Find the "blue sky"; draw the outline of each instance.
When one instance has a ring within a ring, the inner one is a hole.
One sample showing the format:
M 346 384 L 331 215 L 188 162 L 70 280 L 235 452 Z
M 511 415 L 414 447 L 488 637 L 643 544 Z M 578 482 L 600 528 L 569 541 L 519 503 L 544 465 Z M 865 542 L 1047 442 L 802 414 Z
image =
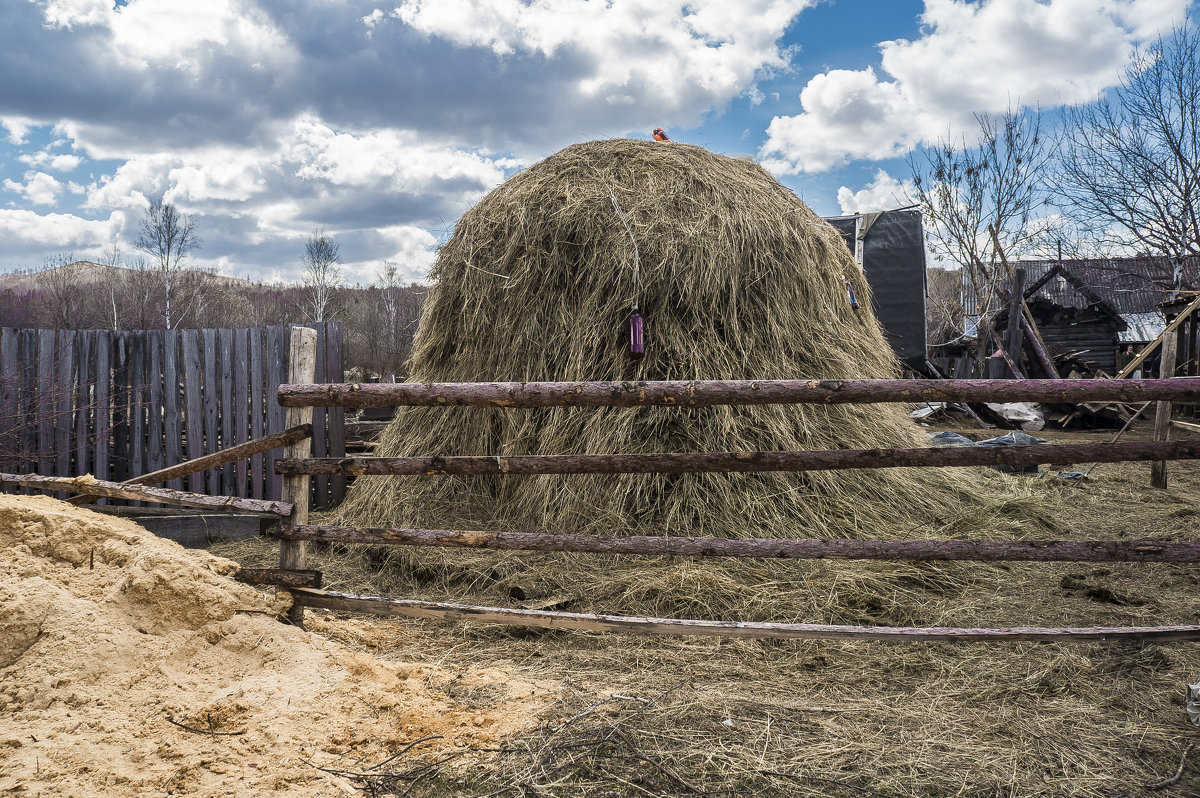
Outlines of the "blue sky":
M 7 0 L 0 43 L 0 271 L 31 268 L 59 252 L 94 260 L 115 244 L 133 257 L 131 242 L 150 197 L 161 196 L 194 217 L 203 245 L 195 261 L 229 275 L 265 280 L 295 280 L 305 240 L 317 227 L 338 238 L 350 281 L 369 283 L 387 258 L 415 279 L 425 275 L 437 247 L 460 214 L 512 173 L 576 141 L 621 136 L 645 137 L 659 125 L 677 139 L 729 154 L 754 156 L 822 215 L 903 205 L 907 154 L 941 136 L 971 129 L 973 113 L 1036 104 L 1052 119 L 1057 109 L 1088 100 L 1115 84 L 1132 47 L 1184 18 L 1191 0 L 794 0 L 190 0 Z

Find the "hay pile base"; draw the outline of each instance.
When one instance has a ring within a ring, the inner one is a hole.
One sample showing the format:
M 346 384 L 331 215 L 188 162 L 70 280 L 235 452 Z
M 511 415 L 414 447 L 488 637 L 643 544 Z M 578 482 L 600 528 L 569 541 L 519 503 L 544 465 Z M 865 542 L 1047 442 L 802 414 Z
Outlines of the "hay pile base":
M 455 672 L 430 665 L 387 664 L 279 622 L 276 607 L 255 590 L 229 579 L 236 564 L 159 539 L 130 521 L 92 513 L 49 498 L 2 495 L 0 503 L 0 793 L 35 796 L 240 795 L 361 795 L 351 780 L 316 769 L 378 763 L 421 736 L 443 735 L 409 754 L 405 766 L 485 746 L 530 725 L 532 715 L 553 696 L 551 684 L 526 681 L 498 669 L 471 669 Z

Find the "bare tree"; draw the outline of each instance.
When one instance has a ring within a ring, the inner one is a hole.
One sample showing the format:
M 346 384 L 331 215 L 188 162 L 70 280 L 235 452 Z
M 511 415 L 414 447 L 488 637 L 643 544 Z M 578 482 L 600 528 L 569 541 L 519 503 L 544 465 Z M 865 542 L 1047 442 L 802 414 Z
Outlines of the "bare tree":
M 43 271 L 38 274 L 37 281 L 41 303 L 40 323 L 47 328 L 60 329 L 70 329 L 86 326 L 90 318 L 88 305 L 92 292 L 85 287 L 86 277 L 74 266 L 75 260 L 72 254 L 62 253 L 43 259 Z
M 134 242 L 135 247 L 155 260 L 160 275 L 164 301 L 163 312 L 165 327 L 171 329 L 182 323 L 187 308 L 173 308 L 174 293 L 180 274 L 186 267 L 188 256 L 199 248 L 201 243 L 195 232 L 194 222 L 190 217 L 180 213 L 175 206 L 159 198 L 151 201 Z
M 100 262 L 104 269 L 104 288 L 107 294 L 106 322 L 110 322 L 110 330 L 120 330 L 118 306 L 118 296 L 120 292 L 120 287 L 125 281 L 124 269 L 122 265 L 123 257 L 118 243 L 114 241 L 111 246 L 102 257 Z
M 330 236 L 325 235 L 323 230 L 317 229 L 305 244 L 305 253 L 302 258 L 303 280 L 308 292 L 308 306 L 312 313 L 312 320 L 318 322 L 328 321 L 334 314 L 333 299 L 335 292 L 343 284 L 340 250 L 338 243 Z
M 1006 256 L 1021 255 L 1042 239 L 1046 222 L 1035 215 L 1046 199 L 1042 174 L 1052 157 L 1052 149 L 1041 134 L 1040 111 L 1010 110 L 999 115 L 977 114 L 978 144 L 968 144 L 964 136 L 956 142 L 949 137 L 909 158 L 909 167 L 933 252 L 962 267 L 965 287 L 974 292 L 981 312 L 987 313 L 1001 274 L 995 269 L 996 255 L 987 227 L 995 227 Z
M 1105 97 L 1066 113 L 1058 188 L 1069 211 L 1099 239 L 1117 245 L 1132 242 L 1177 260 L 1200 253 L 1200 221 L 1197 207 L 1200 202 L 1200 33 L 1185 22 L 1147 51 L 1135 51 L 1118 86 Z

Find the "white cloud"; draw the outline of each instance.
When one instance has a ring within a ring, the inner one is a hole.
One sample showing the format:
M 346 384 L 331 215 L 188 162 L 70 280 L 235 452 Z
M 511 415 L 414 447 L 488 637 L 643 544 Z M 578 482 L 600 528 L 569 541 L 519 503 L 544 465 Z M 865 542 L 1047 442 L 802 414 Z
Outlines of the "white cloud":
M 70 171 L 78 167 L 82 162 L 82 157 L 68 153 L 51 153 L 44 150 L 30 154 L 23 154 L 18 157 L 20 161 L 30 166 L 47 168 L 56 171 Z
M 119 236 L 125 225 L 125 218 L 122 213 L 114 212 L 105 220 L 89 220 L 68 214 L 51 213 L 42 215 L 30 210 L 0 209 L 0 237 L 7 243 L 5 247 L 19 255 L 41 257 L 47 250 L 60 249 L 70 249 L 80 255 L 80 249 L 91 249 L 98 252 Z
M 838 202 L 842 213 L 848 215 L 894 209 L 911 204 L 916 189 L 910 181 L 901 181 L 891 176 L 884 169 L 878 169 L 873 180 L 860 190 L 854 191 L 845 186 L 840 187 L 837 193 Z
M 29 171 L 24 174 L 24 184 L 7 178 L 2 185 L 6 190 L 20 195 L 34 205 L 49 205 L 54 204 L 58 195 L 64 188 L 63 184 L 52 176 L 40 171 Z
M 20 145 L 24 143 L 29 130 L 35 125 L 34 121 L 26 117 L 12 116 L 0 116 L 0 126 L 2 126 L 7 130 L 8 134 L 7 138 L 9 143 L 15 145 Z
M 392 14 L 414 29 L 464 47 L 485 47 L 500 56 L 536 54 L 548 58 L 565 55 L 586 65 L 577 78 L 576 91 L 589 98 L 613 105 L 654 104 L 664 116 L 691 108 L 701 96 L 704 104 L 719 106 L 752 87 L 756 76 L 764 70 L 787 68 L 787 55 L 777 43 L 792 18 L 817 0 L 756 0 L 731 4 L 725 0 L 697 0 L 691 3 L 666 0 L 616 0 L 606 3 L 578 0 L 405 0 Z
M 976 4 L 958 0 L 927 0 L 923 16 L 924 34 L 915 41 L 899 40 L 880 43 L 883 78 L 870 68 L 854 71 L 838 70 L 813 77 L 800 95 L 801 114 L 773 118 L 760 154 L 768 168 L 780 174 L 821 171 L 855 158 L 888 159 L 947 133 L 948 128 L 970 126 L 972 112 L 997 112 L 1017 103 L 1047 107 L 1084 101 L 1113 84 L 1126 64 L 1132 44 L 1182 19 L 1191 0 L 985 0 Z

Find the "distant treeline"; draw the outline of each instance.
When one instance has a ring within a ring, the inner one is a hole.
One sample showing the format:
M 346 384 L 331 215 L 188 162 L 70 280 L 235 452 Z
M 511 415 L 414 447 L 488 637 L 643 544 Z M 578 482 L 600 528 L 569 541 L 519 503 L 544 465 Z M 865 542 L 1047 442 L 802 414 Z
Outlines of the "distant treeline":
M 107 267 L 80 261 L 33 274 L 0 278 L 0 327 L 71 329 L 163 329 L 165 297 L 160 277 L 154 271 Z M 340 287 L 335 290 L 329 319 L 343 322 L 346 367 L 362 369 L 362 376 L 404 374 L 427 286 L 412 284 L 387 287 Z M 172 290 L 172 328 L 228 328 L 306 323 L 312 320 L 309 286 L 259 284 L 191 270 L 180 273 Z

